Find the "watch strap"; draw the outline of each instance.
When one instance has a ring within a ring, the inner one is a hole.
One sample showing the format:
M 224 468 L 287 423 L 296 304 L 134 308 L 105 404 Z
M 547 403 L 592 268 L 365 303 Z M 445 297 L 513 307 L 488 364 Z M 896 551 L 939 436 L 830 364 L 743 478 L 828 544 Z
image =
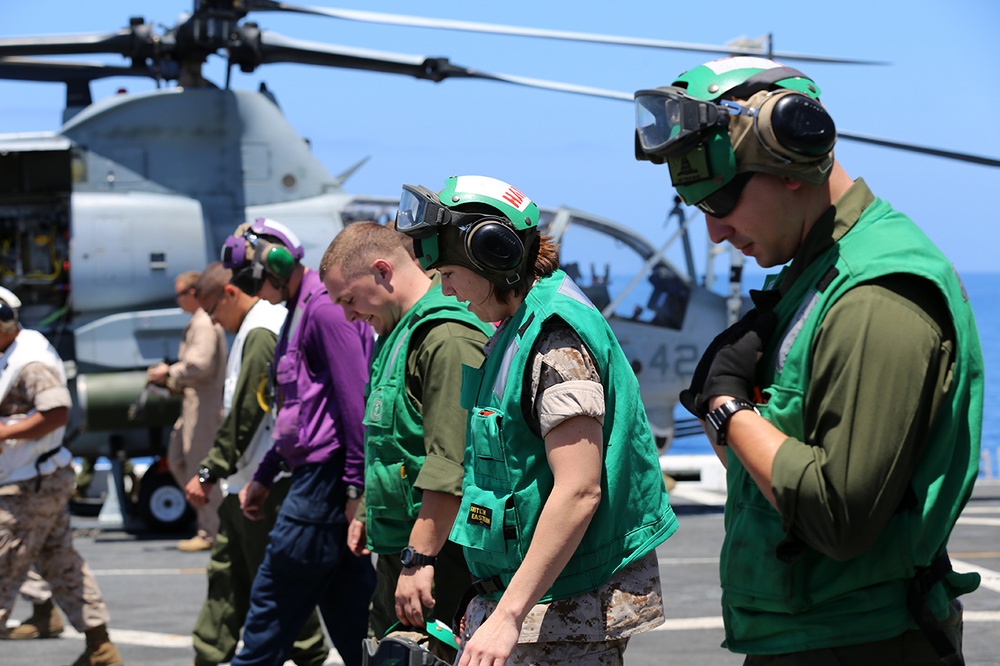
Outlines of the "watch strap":
M 726 434 L 729 423 L 733 415 L 742 410 L 751 410 L 758 414 L 760 414 L 755 404 L 742 398 L 733 398 L 706 414 L 706 423 L 709 436 L 713 443 L 718 446 L 727 446 Z
M 408 546 L 401 552 L 401 561 L 404 567 L 409 567 L 429 565 L 435 565 L 437 557 L 418 553 L 412 546 Z

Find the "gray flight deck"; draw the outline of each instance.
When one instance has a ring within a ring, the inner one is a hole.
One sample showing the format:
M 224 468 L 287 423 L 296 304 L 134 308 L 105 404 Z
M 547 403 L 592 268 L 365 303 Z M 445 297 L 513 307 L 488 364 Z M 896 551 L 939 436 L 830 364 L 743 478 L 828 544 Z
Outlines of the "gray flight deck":
M 209 553 L 181 553 L 173 547 L 178 536 L 113 530 L 93 519 L 73 517 L 77 530 L 75 543 L 95 573 L 111 613 L 111 634 L 128 666 L 189 665 L 193 655 L 189 633 L 205 593 L 205 569 Z M 741 664 L 741 658 L 719 647 L 723 637 L 719 607 L 718 548 L 722 538 L 722 494 L 710 483 L 681 481 L 670 495 L 681 525 L 676 534 L 658 549 L 667 620 L 659 629 L 633 638 L 626 653 L 626 664 L 637 666 Z M 965 653 L 968 665 L 1000 664 L 1000 493 L 1000 480 L 984 480 L 977 484 L 974 495 L 955 529 L 949 550 L 957 570 L 981 571 L 984 585 L 966 598 Z M 0 662 L 3 666 L 70 665 L 84 647 L 82 636 L 69 629 L 60 639 L 0 642 Z M 32 609 L 22 599 L 14 610 L 13 621 L 25 619 Z M 342 664 L 334 650 L 327 664 Z

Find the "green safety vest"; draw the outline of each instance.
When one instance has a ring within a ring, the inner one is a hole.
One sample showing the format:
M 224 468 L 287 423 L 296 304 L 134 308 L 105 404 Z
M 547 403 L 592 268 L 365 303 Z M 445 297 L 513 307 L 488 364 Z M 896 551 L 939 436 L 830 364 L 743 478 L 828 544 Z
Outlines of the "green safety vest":
M 365 494 L 367 546 L 375 553 L 397 553 L 408 545 L 409 537 L 421 507 L 421 492 L 413 486 L 426 457 L 422 415 L 406 393 L 406 369 L 410 341 L 415 330 L 432 322 L 445 320 L 460 322 L 489 336 L 493 329 L 467 310 L 466 306 L 442 293 L 440 284 L 436 283 L 407 312 L 388 335 L 380 336 L 375 348 L 367 394 L 365 419 Z
M 525 381 L 534 345 L 545 321 L 556 315 L 569 324 L 583 340 L 603 379 L 606 414 L 603 427 L 604 465 L 601 481 L 601 502 L 579 546 L 541 602 L 595 590 L 615 573 L 652 550 L 676 531 L 677 524 L 666 493 L 655 444 L 639 395 L 638 381 L 605 319 L 564 272 L 560 271 L 538 281 L 529 291 L 524 302 L 495 340 L 493 349 L 480 369 L 463 368 L 462 405 L 469 412 L 463 501 L 449 538 L 463 546 L 470 570 L 475 578 L 498 577 L 505 588 L 522 562 L 534 535 L 541 510 L 553 487 L 553 475 L 547 461 L 544 440 L 531 430 L 522 413 L 522 399 L 526 391 Z M 500 591 L 485 596 L 497 599 Z
M 728 452 L 728 498 L 725 515 L 726 534 L 720 563 L 727 648 L 750 654 L 774 654 L 886 639 L 918 627 L 907 608 L 907 590 L 917 571 L 930 565 L 943 550 L 978 474 L 983 392 L 983 358 L 971 307 L 952 265 L 911 221 L 877 198 L 850 231 L 807 268 L 777 305 L 778 331 L 762 361 L 762 390 L 767 399 L 761 414 L 784 434 L 805 442 L 803 417 L 814 337 L 828 310 L 847 290 L 885 275 L 905 273 L 924 278 L 939 289 L 948 304 L 954 326 L 957 348 L 951 392 L 940 408 L 910 483 L 917 505 L 896 513 L 870 551 L 847 561 L 834 560 L 802 544 L 804 552 L 789 564 L 778 559 L 777 546 L 789 546 L 781 515 L 769 504 L 735 454 Z M 978 586 L 978 575 L 950 574 L 928 594 L 927 602 L 938 620 L 948 617 L 949 600 Z

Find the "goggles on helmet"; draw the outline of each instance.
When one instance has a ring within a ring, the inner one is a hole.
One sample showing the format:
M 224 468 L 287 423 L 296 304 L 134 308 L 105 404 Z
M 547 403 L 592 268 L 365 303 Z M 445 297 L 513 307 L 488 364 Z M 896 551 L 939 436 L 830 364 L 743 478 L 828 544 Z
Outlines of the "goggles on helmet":
M 641 90 L 635 93 L 637 152 L 637 157 L 642 159 L 674 157 L 690 151 L 705 140 L 711 129 L 728 126 L 730 115 L 754 115 L 753 110 L 728 100 L 706 101 L 690 96 L 682 88 L 671 86 L 653 90 Z
M 395 222 L 396 230 L 417 238 L 423 238 L 434 234 L 437 227 L 448 225 L 463 226 L 468 223 L 483 218 L 483 213 L 462 213 L 448 207 L 441 203 L 438 194 L 422 186 L 404 185 Z

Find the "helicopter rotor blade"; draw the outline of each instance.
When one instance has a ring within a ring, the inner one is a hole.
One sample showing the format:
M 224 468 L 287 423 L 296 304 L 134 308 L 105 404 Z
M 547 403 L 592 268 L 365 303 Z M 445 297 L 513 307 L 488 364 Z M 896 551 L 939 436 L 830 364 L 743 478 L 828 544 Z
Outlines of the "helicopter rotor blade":
M 114 53 L 128 56 L 135 50 L 136 36 L 134 28 L 127 28 L 114 33 L 41 37 L 0 38 L 0 57 L 15 56 L 40 56 Z
M 469 78 L 499 81 L 527 87 L 539 88 L 596 97 L 632 101 L 632 94 L 577 85 L 482 71 L 453 64 L 446 58 L 425 57 L 348 47 L 338 47 L 320 43 L 291 39 L 270 31 L 261 31 L 256 45 L 245 44 L 231 54 L 233 62 L 243 67 L 284 62 L 330 66 L 407 75 L 417 78 L 438 82 L 448 78 Z M 257 49 L 254 58 L 250 59 L 251 52 Z
M 66 84 L 66 108 L 87 106 L 93 101 L 90 89 L 90 81 L 111 77 L 141 77 L 158 78 L 149 70 L 142 67 L 125 67 L 102 64 L 44 60 L 35 58 L 7 57 L 0 57 L 0 79 L 42 82 L 60 82 Z
M 0 79 L 47 82 L 89 81 L 112 77 L 140 77 L 157 78 L 154 74 L 146 68 L 117 66 L 100 63 L 88 63 L 45 60 L 36 58 L 0 57 Z
M 377 12 L 302 6 L 270 0 L 247 0 L 246 8 L 255 11 L 281 11 L 317 15 L 358 22 L 505 35 L 571 41 L 720 54 L 759 56 L 784 60 L 848 64 L 887 64 L 880 61 L 855 59 L 787 52 L 773 52 L 768 49 L 737 45 L 714 45 L 641 38 L 635 38 L 579 32 L 533 28 L 487 23 L 427 18 Z
M 942 157 L 950 159 L 989 166 L 1000 167 L 1000 159 L 993 158 L 911 144 L 850 132 L 845 132 L 838 130 L 837 134 L 839 138 L 917 153 Z

